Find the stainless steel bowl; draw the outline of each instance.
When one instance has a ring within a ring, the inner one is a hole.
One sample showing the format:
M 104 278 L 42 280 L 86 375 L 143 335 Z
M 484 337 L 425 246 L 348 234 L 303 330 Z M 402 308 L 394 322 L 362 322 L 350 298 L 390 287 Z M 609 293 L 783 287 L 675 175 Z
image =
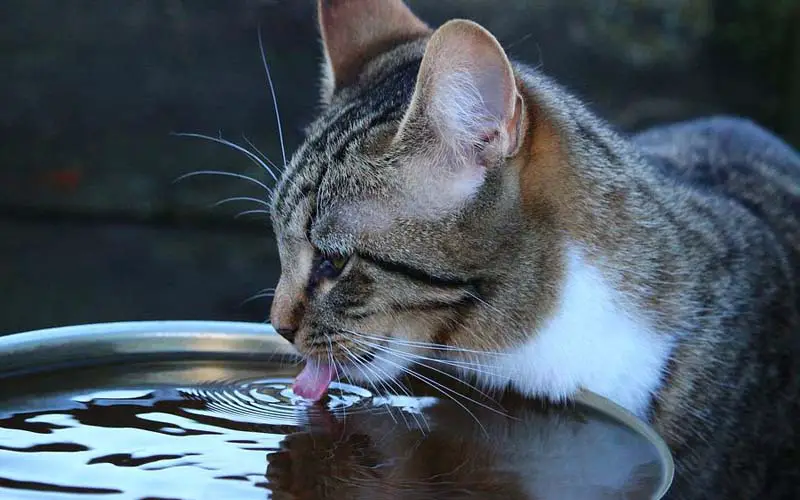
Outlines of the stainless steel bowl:
M 188 358 L 195 359 L 213 358 L 242 359 L 268 356 L 272 358 L 276 356 L 297 357 L 297 351 L 274 331 L 270 324 L 235 322 L 203 321 L 144 321 L 91 324 L 37 330 L 0 337 L 0 377 L 19 372 L 36 372 L 66 366 L 84 365 L 116 359 L 133 359 L 140 360 Z
M 11 377 L 26 377 L 51 371 L 90 366 L 109 362 L 118 363 L 129 361 L 214 360 L 218 362 L 267 359 L 288 363 L 298 361 L 296 351 L 267 324 L 203 321 L 148 321 L 82 325 L 33 331 L 0 337 L 0 382 Z M 647 425 L 620 407 L 597 395 L 586 393 L 578 396 L 576 403 L 595 410 L 610 419 L 623 425 L 650 442 L 657 451 L 660 461 L 662 481 L 654 498 L 661 498 L 667 491 L 673 478 L 674 466 L 670 451 L 662 439 Z

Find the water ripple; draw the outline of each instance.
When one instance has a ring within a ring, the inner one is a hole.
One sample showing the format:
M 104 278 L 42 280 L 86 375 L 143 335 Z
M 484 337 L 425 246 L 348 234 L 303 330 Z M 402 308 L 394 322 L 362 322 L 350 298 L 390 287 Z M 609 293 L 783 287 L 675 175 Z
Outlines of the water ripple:
M 409 395 L 376 394 L 354 385 L 335 382 L 322 402 L 310 403 L 291 391 L 292 371 L 280 366 L 216 366 L 168 363 L 161 366 L 127 365 L 114 368 L 94 368 L 82 374 L 50 375 L 38 381 L 20 380 L 19 395 L 0 403 L 0 498 L 108 497 L 115 498 L 208 498 L 263 499 L 271 494 L 289 493 L 281 498 L 319 498 L 318 492 L 326 491 L 324 498 L 446 498 L 458 492 L 480 495 L 482 491 L 497 491 L 502 500 L 538 498 L 596 498 L 586 492 L 626 492 L 628 498 L 645 498 L 661 474 L 653 447 L 640 436 L 606 418 L 586 419 L 586 413 L 570 410 L 543 410 L 538 406 L 518 401 L 513 419 L 473 404 L 468 414 L 462 406 L 409 388 Z M 546 477 L 518 489 L 519 481 Z M 399 482 L 380 482 L 382 474 Z

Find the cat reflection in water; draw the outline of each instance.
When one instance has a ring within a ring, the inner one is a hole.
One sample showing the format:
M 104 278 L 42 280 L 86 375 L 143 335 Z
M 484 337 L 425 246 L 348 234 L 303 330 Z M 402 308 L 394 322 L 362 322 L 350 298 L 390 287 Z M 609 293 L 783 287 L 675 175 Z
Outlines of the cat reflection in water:
M 275 499 L 438 499 L 475 498 L 491 500 L 650 499 L 660 481 L 660 467 L 654 448 L 645 439 L 608 420 L 573 409 L 540 406 L 508 395 L 501 403 L 505 411 L 471 404 L 467 407 L 474 417 L 455 403 L 445 401 L 425 408 L 422 415 L 403 414 L 395 407 L 391 415 L 379 408 L 349 413 L 343 418 L 330 415 L 320 404 L 310 411 L 312 421 L 305 431 L 287 436 L 280 451 L 268 455 L 267 478 Z

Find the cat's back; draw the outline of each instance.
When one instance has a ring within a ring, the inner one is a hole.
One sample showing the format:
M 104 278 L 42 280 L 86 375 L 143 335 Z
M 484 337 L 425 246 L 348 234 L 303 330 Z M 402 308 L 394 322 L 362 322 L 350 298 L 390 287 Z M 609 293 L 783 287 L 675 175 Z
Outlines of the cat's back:
M 800 262 L 800 154 L 776 136 L 753 122 L 742 118 L 719 116 L 699 119 L 651 128 L 632 136 L 632 141 L 660 166 L 663 174 L 676 177 L 692 186 L 706 191 L 710 194 L 732 198 L 771 227 L 778 238 L 784 241 L 795 262 Z
M 800 414 L 800 318 L 800 297 L 794 288 L 800 279 L 800 153 L 763 128 L 742 118 L 712 117 L 653 128 L 630 138 L 657 169 L 654 173 L 675 199 L 677 189 L 706 199 L 705 211 L 677 214 L 684 219 L 717 218 L 713 226 L 726 226 L 740 233 L 740 242 L 728 249 L 744 261 L 728 260 L 717 280 L 705 275 L 702 281 L 718 293 L 716 317 L 729 319 L 698 328 L 687 353 L 710 340 L 715 347 L 692 362 L 691 355 L 677 363 L 672 379 L 689 377 L 699 388 L 691 397 L 692 404 L 705 410 L 713 440 L 699 439 L 686 430 L 704 422 L 685 423 L 677 433 L 682 433 L 677 451 L 679 468 L 694 470 L 694 474 L 680 474 L 675 483 L 676 498 L 704 498 L 702 491 L 715 491 L 718 498 L 795 498 L 800 490 L 795 456 L 800 448 L 800 435 L 794 429 Z M 725 353 L 735 360 L 726 366 L 707 362 Z M 732 294 L 743 298 L 737 302 L 725 300 Z M 691 412 L 683 412 L 682 420 L 693 418 Z M 732 240 L 728 237 L 719 237 L 720 245 Z M 769 252 L 759 252 L 758 247 L 770 246 Z M 691 250 L 694 240 L 688 236 L 687 247 Z M 717 464 L 707 469 L 699 464 Z

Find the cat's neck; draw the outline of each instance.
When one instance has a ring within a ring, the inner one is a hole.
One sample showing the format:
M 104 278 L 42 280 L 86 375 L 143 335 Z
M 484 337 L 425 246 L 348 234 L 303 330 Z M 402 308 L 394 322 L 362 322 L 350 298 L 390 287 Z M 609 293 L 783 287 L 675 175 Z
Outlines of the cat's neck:
M 551 286 L 557 290 L 555 302 L 546 312 L 542 311 L 522 342 L 509 350 L 508 355 L 492 361 L 493 376 L 484 376 L 483 381 L 491 386 L 511 385 L 521 392 L 562 402 L 585 388 L 608 398 L 640 417 L 646 418 L 654 396 L 661 386 L 675 339 L 680 337 L 679 325 L 683 318 L 664 321 L 673 302 L 664 295 L 662 311 L 645 273 L 638 272 L 648 255 L 659 255 L 670 262 L 662 231 L 646 226 L 651 220 L 638 211 L 646 210 L 641 201 L 647 195 L 636 191 L 647 188 L 648 174 L 638 175 L 650 168 L 630 143 L 613 132 L 578 101 L 545 77 L 533 74 L 523 76 L 531 118 L 526 148 L 529 153 L 521 155 L 521 195 L 523 206 L 530 205 L 527 217 L 538 217 L 538 205 L 544 203 L 552 209 L 552 216 L 561 236 L 557 244 L 561 271 Z M 536 244 L 536 234 L 527 238 Z
M 608 398 L 641 418 L 646 418 L 653 396 L 660 387 L 673 343 L 672 336 L 663 332 L 656 332 L 644 317 L 636 313 L 635 308 L 603 278 L 602 273 L 588 261 L 585 253 L 576 243 L 565 253 L 566 275 L 554 315 L 542 324 L 539 331 L 530 333 L 529 340 L 511 350 L 504 356 L 493 358 L 491 369 L 480 374 L 481 382 L 492 387 L 511 386 L 525 394 L 538 396 L 555 401 L 564 401 L 580 390 L 586 389 Z

